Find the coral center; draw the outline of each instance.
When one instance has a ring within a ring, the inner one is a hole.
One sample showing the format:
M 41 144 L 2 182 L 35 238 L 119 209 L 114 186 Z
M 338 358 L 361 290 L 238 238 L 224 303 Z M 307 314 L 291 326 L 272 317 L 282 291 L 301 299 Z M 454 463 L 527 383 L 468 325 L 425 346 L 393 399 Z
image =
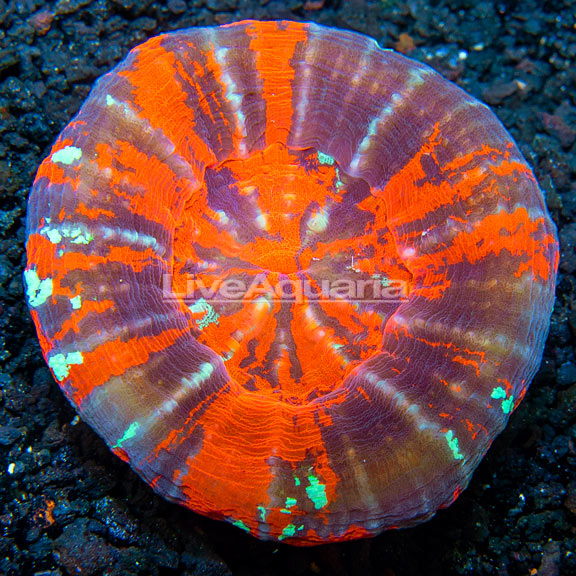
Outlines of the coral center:
M 191 312 L 191 324 L 198 332 L 198 339 L 224 358 L 230 375 L 247 389 L 276 394 L 291 403 L 308 402 L 335 389 L 354 365 L 378 352 L 384 324 L 403 299 L 410 276 L 396 254 L 395 243 L 387 227 L 385 206 L 364 180 L 347 175 L 333 157 L 314 149 L 293 149 L 277 143 L 244 159 L 232 159 L 206 170 L 203 188 L 189 200 L 175 233 L 173 291 L 182 295 Z

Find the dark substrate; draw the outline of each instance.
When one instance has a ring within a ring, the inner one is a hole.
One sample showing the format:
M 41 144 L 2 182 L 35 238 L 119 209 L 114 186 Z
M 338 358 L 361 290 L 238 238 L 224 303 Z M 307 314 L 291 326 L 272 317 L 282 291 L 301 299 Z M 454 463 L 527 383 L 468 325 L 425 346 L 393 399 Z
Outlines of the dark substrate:
M 318 0 L 165 0 L 60 0 L 53 2 L 0 0 L 0 574 L 5 576 L 46 575 L 261 575 L 408 576 L 468 574 L 567 576 L 576 572 L 576 365 L 574 351 L 576 327 L 575 287 L 576 257 L 576 4 L 570 1 L 462 0 L 452 3 L 430 0 Z M 542 367 L 525 399 L 457 502 L 421 527 L 386 533 L 372 540 L 304 549 L 256 541 L 233 527 L 200 517 L 159 498 L 76 417 L 45 366 L 22 295 L 21 274 L 24 262 L 24 220 L 27 194 L 36 170 L 58 133 L 77 111 L 95 80 L 125 56 L 129 49 L 154 34 L 185 27 L 225 23 L 246 18 L 311 20 L 368 33 L 386 47 L 395 47 L 429 64 L 493 107 L 535 169 L 560 232 L 562 257 L 556 305 Z

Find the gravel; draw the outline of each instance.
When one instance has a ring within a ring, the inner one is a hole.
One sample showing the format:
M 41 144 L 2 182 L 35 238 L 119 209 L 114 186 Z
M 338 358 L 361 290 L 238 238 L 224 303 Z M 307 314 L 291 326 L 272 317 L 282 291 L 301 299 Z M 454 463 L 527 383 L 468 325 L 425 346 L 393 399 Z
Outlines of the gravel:
M 514 1 L 332 0 L 309 2 L 298 0 L 169 0 L 161 2 L 126 0 L 59 0 L 49 4 L 34 0 L 0 2 L 0 574 L 7 576 L 120 575 L 271 575 L 408 575 L 515 575 L 566 576 L 576 573 L 576 360 L 575 356 L 576 190 L 576 4 L 569 0 L 543 3 L 535 0 Z M 491 106 L 515 138 L 537 174 L 560 232 L 562 255 L 556 305 L 542 367 L 524 401 L 475 474 L 470 486 L 451 507 L 417 528 L 389 532 L 371 540 L 303 549 L 257 541 L 226 524 L 208 520 L 162 500 L 131 472 L 73 412 L 45 367 L 22 293 L 21 274 L 24 262 L 24 220 L 27 194 L 37 168 L 53 140 L 81 106 L 95 80 L 123 58 L 131 47 L 158 33 L 191 26 L 219 24 L 248 18 L 311 20 L 370 34 L 385 47 L 397 48 L 430 65 Z

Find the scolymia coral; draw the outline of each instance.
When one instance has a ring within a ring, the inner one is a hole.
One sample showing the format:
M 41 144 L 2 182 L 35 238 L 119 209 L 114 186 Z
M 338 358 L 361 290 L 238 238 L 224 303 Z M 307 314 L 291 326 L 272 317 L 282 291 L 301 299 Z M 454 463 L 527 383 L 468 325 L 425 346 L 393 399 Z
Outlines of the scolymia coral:
M 455 499 L 525 393 L 540 361 L 551 313 L 558 256 L 556 233 L 533 173 L 496 117 L 483 105 L 427 67 L 379 46 L 366 36 L 311 24 L 249 21 L 216 28 L 189 29 L 152 38 L 97 83 L 75 119 L 62 132 L 38 172 L 29 199 L 26 282 L 28 300 L 45 358 L 57 381 L 82 418 L 160 494 L 201 514 L 226 520 L 260 538 L 305 544 L 352 539 L 422 522 Z

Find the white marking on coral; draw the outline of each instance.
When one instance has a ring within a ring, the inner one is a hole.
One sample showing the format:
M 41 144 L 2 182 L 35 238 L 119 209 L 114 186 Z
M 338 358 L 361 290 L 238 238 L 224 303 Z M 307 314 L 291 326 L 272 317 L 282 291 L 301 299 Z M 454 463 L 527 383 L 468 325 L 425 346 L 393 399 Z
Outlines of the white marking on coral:
M 28 301 L 31 307 L 37 307 L 41 305 L 52 295 L 53 285 L 52 278 L 40 279 L 35 268 L 32 268 L 25 270 L 24 275 L 26 286 L 26 293 Z
M 70 242 L 74 244 L 81 244 L 88 245 L 94 238 L 94 237 L 85 226 L 78 224 L 72 225 L 68 223 L 62 223 L 58 228 L 48 226 L 41 229 L 40 233 L 44 235 L 54 244 L 59 244 L 62 240 L 64 238 L 70 239 Z
M 399 250 L 399 254 L 401 258 L 403 261 L 407 261 L 415 257 L 416 255 L 416 250 L 413 248 L 405 248 Z
M 329 221 L 328 215 L 324 209 L 321 209 L 316 212 L 308 219 L 307 226 L 310 231 L 318 234 L 323 232 L 327 229 Z
M 369 371 L 363 375 L 368 382 L 372 384 L 376 390 L 385 396 L 391 402 L 394 411 L 407 415 L 413 425 L 421 431 L 426 430 L 438 435 L 443 439 L 444 437 L 441 431 L 444 427 L 428 419 L 423 415 L 419 405 L 410 401 L 402 391 L 399 391 L 386 380 L 381 378 L 378 374 Z
M 230 221 L 230 219 L 224 210 L 217 210 L 215 214 L 216 214 L 218 222 L 223 225 L 227 225 Z
M 80 148 L 73 146 L 67 146 L 53 153 L 51 159 L 52 163 L 57 163 L 65 165 L 69 165 L 78 160 L 82 157 L 82 151 Z
M 310 61 L 314 56 L 316 51 L 313 46 L 308 45 L 305 54 L 305 62 L 297 76 L 299 80 L 300 86 L 298 93 L 299 97 L 297 102 L 294 107 L 294 113 L 291 131 L 293 140 L 293 145 L 297 146 L 301 145 L 300 139 L 302 134 L 302 129 L 306 124 L 305 120 L 307 115 L 309 100 L 310 84 L 310 80 L 312 73 L 312 69 Z
M 268 215 L 263 213 L 259 213 L 259 214 L 255 219 L 256 226 L 260 229 L 266 231 L 268 230 L 268 226 L 269 222 Z
M 118 108 L 121 113 L 129 120 L 137 120 L 140 124 L 141 120 L 130 106 L 128 103 L 119 101 L 109 94 L 106 94 L 106 106 Z
M 356 173 L 362 160 L 363 156 L 370 147 L 373 137 L 377 134 L 379 126 L 384 123 L 386 119 L 394 113 L 398 103 L 402 100 L 402 96 L 396 93 L 392 97 L 391 104 L 383 107 L 379 115 L 373 118 L 364 137 L 360 143 L 350 163 L 349 171 L 353 174 Z
M 73 352 L 66 354 L 57 354 L 49 358 L 48 363 L 54 374 L 55 378 L 59 381 L 61 381 L 69 375 L 69 370 L 71 365 L 81 365 L 83 362 L 83 356 L 81 352 Z
M 368 127 L 366 134 L 360 143 L 349 165 L 349 172 L 353 175 L 357 175 L 365 154 L 370 148 L 374 138 L 382 129 L 391 118 L 395 117 L 398 113 L 399 108 L 405 103 L 410 101 L 413 93 L 416 89 L 424 84 L 426 78 L 429 74 L 428 70 L 416 68 L 410 71 L 406 84 L 406 88 L 392 95 L 390 103 L 383 107 L 379 114 L 373 118 Z M 378 83 L 375 83 L 374 89 L 378 89 Z
M 191 374 L 189 378 L 183 378 L 181 383 L 187 386 L 193 388 L 199 388 L 202 383 L 206 382 L 210 378 L 214 371 L 214 366 L 210 363 L 206 362 L 206 363 L 201 364 L 198 371 L 192 374 Z
M 221 78 L 226 88 L 224 96 L 229 103 L 235 118 L 237 127 L 242 139 L 238 142 L 239 148 L 240 156 L 246 156 L 248 153 L 245 141 L 247 137 L 246 122 L 246 118 L 244 113 L 241 108 L 242 106 L 243 96 L 234 80 L 232 78 L 228 70 L 226 61 L 229 50 L 223 47 L 219 47 L 214 52 L 215 58 L 221 69 Z
M 138 246 L 148 248 L 152 248 L 157 255 L 162 256 L 166 250 L 164 246 L 160 245 L 156 237 L 138 232 L 134 230 L 105 227 L 100 227 L 98 231 L 103 240 L 115 239 L 125 243 L 133 247 Z
M 155 411 L 155 416 L 159 414 L 164 415 L 170 414 L 181 405 L 181 401 L 192 391 L 199 389 L 202 384 L 210 378 L 214 371 L 214 366 L 210 363 L 206 362 L 199 366 L 199 370 L 188 377 L 182 377 L 181 382 L 182 386 L 177 390 L 171 393 L 171 397 L 159 406 Z M 143 428 L 147 429 L 157 421 L 157 417 L 148 419 L 142 423 Z

